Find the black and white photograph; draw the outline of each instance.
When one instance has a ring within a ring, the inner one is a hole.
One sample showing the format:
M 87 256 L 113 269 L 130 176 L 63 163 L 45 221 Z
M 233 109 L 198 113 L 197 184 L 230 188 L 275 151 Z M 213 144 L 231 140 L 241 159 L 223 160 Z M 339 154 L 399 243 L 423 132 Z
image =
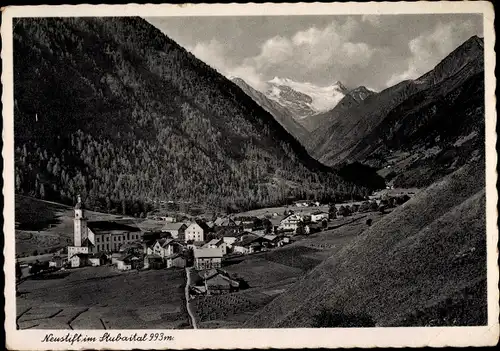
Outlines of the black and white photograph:
M 30 349 L 111 348 L 188 348 L 230 347 L 281 347 L 297 336 L 299 346 L 334 347 L 336 340 L 327 335 L 349 335 L 351 346 L 376 339 L 357 340 L 354 331 L 417 330 L 430 336 L 422 342 L 464 346 L 494 345 L 498 340 L 498 299 L 495 99 L 493 9 L 487 2 L 455 3 L 455 6 L 408 4 L 408 11 L 391 12 L 391 6 L 351 4 L 353 11 L 330 4 L 312 4 L 309 9 L 295 5 L 194 5 L 172 8 L 161 5 L 7 7 L 2 16 L 5 235 L 7 336 L 14 348 L 34 342 Z M 371 344 L 397 346 L 386 339 Z M 457 339 L 440 340 L 455 330 Z M 226 334 L 188 334 L 192 330 Z

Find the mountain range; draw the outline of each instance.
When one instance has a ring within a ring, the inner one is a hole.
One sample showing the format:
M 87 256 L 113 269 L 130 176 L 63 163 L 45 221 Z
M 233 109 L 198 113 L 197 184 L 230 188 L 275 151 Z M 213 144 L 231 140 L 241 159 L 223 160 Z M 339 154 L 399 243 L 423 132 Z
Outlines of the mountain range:
M 285 107 L 276 101 L 268 98 L 265 94 L 253 88 L 240 78 L 236 77 L 231 80 L 236 84 L 250 97 L 273 116 L 289 133 L 300 141 L 304 145 L 308 143 L 309 132 L 292 117 L 292 113 Z
M 308 149 L 320 161 L 331 166 L 354 162 L 361 162 L 379 169 L 386 179 L 393 180 L 396 186 L 425 186 L 463 165 L 471 155 L 477 155 L 484 151 L 484 81 L 483 40 L 475 35 L 453 51 L 432 70 L 415 80 L 407 80 L 368 97 L 360 103 L 345 107 L 340 104 L 322 116 L 323 126 L 313 131 Z
M 263 108 L 232 82 L 198 59 L 143 19 L 137 18 L 57 18 L 17 19 L 14 25 L 14 67 L 16 191 L 22 194 L 71 204 L 79 193 L 91 209 L 99 209 L 137 215 L 145 214 L 153 203 L 163 200 L 175 200 L 232 211 L 238 209 L 282 203 L 290 197 L 316 197 L 365 195 L 370 191 L 345 181 L 330 169 L 309 156 L 304 147 L 293 137 Z

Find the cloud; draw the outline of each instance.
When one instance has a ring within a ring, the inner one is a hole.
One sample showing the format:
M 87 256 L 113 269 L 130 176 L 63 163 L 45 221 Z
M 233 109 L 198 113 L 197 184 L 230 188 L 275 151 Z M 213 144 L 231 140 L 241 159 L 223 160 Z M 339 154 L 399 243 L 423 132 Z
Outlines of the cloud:
M 339 71 L 357 66 L 362 67 L 366 66 L 377 49 L 364 42 L 351 42 L 351 35 L 355 27 L 356 22 L 350 18 L 342 24 L 334 21 L 324 28 L 313 27 L 297 32 L 290 37 L 276 36 L 269 39 L 264 42 L 258 55 L 244 60 L 245 64 L 255 67 L 259 71 L 274 77 L 272 71 L 281 71 L 283 65 L 291 66 L 304 72 L 324 71 L 326 67 L 335 68 Z
M 481 35 L 482 23 L 480 17 L 454 15 L 447 16 L 427 15 L 409 16 L 377 15 L 324 17 L 276 18 L 244 18 L 228 23 L 225 18 L 219 22 L 215 19 L 208 23 L 215 29 L 209 34 L 199 30 L 199 18 L 193 19 L 192 28 L 175 38 L 192 53 L 227 77 L 238 76 L 256 89 L 262 91 L 267 89 L 267 81 L 276 76 L 323 86 L 339 81 L 352 88 L 362 85 L 380 90 L 404 80 L 417 78 L 431 69 L 455 48 L 474 34 Z M 181 22 L 169 23 L 175 29 L 186 22 L 184 18 Z
M 234 77 L 240 77 L 256 89 L 261 90 L 265 89 L 266 85 L 261 76 L 254 67 L 246 64 L 236 64 L 229 58 L 231 57 L 228 46 L 224 45 L 215 39 L 213 39 L 207 42 L 199 42 L 193 47 L 187 47 L 188 52 L 189 51 L 198 58 L 217 70 L 220 73 L 229 78 Z
M 460 22 L 438 23 L 430 33 L 423 34 L 409 41 L 408 46 L 411 54 L 407 61 L 407 68 L 402 72 L 393 74 L 387 82 L 387 87 L 407 79 L 414 79 L 424 74 L 436 65 L 451 52 L 462 43 L 468 39 L 473 31 L 473 25 L 472 21 L 464 21 Z

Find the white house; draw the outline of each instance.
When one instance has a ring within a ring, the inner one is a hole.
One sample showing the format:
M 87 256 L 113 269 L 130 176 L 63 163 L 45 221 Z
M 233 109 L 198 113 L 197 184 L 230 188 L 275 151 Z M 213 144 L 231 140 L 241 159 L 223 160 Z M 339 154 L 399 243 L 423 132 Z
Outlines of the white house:
M 283 219 L 278 227 L 278 230 L 289 231 L 296 231 L 299 223 L 302 222 L 302 217 L 296 214 L 291 214 Z
M 173 254 L 179 251 L 179 244 L 177 243 L 172 239 L 169 239 L 164 238 L 156 240 L 155 244 L 152 246 L 151 251 L 146 252 L 147 254 L 151 254 L 160 256 L 160 257 L 164 258 Z
M 191 241 L 195 241 L 199 242 L 200 241 L 204 241 L 204 232 L 201 226 L 194 222 L 193 221 L 185 230 L 185 236 L 184 241 L 186 242 Z
M 314 222 L 321 222 L 324 220 L 328 220 L 329 216 L 329 214 L 323 211 L 316 211 L 311 214 L 311 221 Z

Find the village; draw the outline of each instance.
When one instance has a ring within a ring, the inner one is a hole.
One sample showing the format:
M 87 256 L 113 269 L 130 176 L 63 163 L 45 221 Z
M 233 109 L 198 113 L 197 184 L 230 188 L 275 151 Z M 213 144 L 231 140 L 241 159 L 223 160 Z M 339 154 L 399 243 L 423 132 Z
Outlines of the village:
M 267 211 L 257 216 L 247 215 L 238 215 L 218 217 L 208 221 L 204 218 L 178 219 L 174 215 L 164 216 L 152 216 L 137 224 L 125 221 L 88 221 L 85 215 L 85 207 L 79 196 L 74 209 L 74 222 L 73 245 L 59 251 L 47 262 L 35 262 L 29 266 L 29 273 L 36 274 L 61 270 L 110 265 L 119 271 L 177 268 L 186 268 L 201 272 L 188 291 L 192 294 L 217 294 L 234 291 L 240 289 L 240 283 L 232 278 L 222 269 L 224 261 L 238 256 L 267 251 L 282 247 L 311 234 L 330 229 L 332 220 L 351 216 L 355 213 L 375 211 L 383 212 L 407 201 L 410 197 L 406 194 L 400 196 L 380 198 L 373 198 L 368 201 L 330 206 L 326 206 L 314 201 L 297 201 L 280 213 Z

